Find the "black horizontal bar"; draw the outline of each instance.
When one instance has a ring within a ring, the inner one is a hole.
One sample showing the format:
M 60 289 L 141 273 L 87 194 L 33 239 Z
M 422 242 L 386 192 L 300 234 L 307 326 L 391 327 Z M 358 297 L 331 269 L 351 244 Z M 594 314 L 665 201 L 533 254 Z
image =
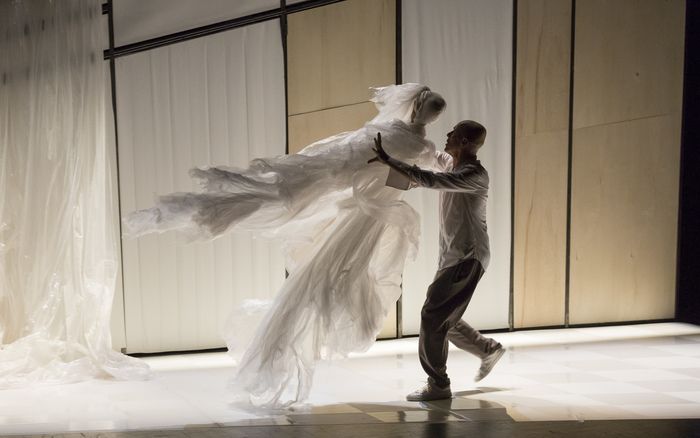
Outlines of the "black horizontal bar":
M 101 7 L 102 9 L 102 14 L 105 15 L 109 13 L 109 4 L 107 3 L 102 3 Z
M 331 4 L 340 2 L 345 0 L 309 0 L 289 5 L 286 6 L 287 13 L 290 14 L 300 12 L 311 9 Z
M 116 47 L 111 51 L 106 49 L 103 54 L 106 60 L 153 49 L 210 35 L 230 30 L 279 18 L 282 14 L 281 8 L 277 8 L 212 24 L 186 30 L 138 42 Z M 290 5 L 286 7 L 286 13 L 289 14 L 303 11 L 339 2 L 345 0 L 309 0 L 302 2 Z

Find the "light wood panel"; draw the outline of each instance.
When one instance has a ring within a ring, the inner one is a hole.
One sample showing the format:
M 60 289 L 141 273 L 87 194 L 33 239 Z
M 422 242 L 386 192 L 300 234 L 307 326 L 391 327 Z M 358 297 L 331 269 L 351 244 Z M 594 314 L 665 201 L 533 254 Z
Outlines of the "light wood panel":
M 374 117 L 377 113 L 376 107 L 370 102 L 362 103 L 301 114 L 289 117 L 289 153 L 296 153 L 307 145 L 319 140 L 338 133 L 357 129 L 363 126 L 366 122 Z
M 676 253 L 676 237 L 680 123 L 676 114 L 580 129 L 576 131 L 574 137 L 574 163 L 572 204 L 570 311 L 571 324 L 669 318 L 674 316 Z
M 518 4 L 516 93 L 515 198 L 514 248 L 514 327 L 531 327 L 563 324 L 565 315 L 565 287 L 568 131 L 571 1 L 553 0 L 521 0 Z
M 610 123 L 679 112 L 682 93 L 685 1 L 681 0 L 586 0 L 577 3 L 576 14 L 575 97 L 574 128 Z
M 395 0 L 348 0 L 343 2 L 290 15 L 288 22 L 288 111 L 292 115 L 368 101 L 368 87 L 392 84 L 395 78 Z
M 573 324 L 664 318 L 674 316 L 681 101 L 683 65 L 684 2 L 680 0 L 622 0 L 614 2 L 589 0 L 577 2 L 575 70 L 571 250 L 570 320 Z

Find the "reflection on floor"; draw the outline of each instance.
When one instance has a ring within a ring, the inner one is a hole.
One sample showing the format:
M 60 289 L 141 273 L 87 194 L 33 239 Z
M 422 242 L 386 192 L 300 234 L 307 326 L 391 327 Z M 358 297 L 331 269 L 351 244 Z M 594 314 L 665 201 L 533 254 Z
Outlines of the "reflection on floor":
M 510 349 L 490 376 L 478 384 L 471 381 L 478 366 L 478 360 L 461 351 L 451 350 L 448 364 L 455 399 L 429 403 L 410 403 L 402 400 L 407 393 L 422 385 L 424 377 L 416 356 L 417 342 L 416 338 L 378 342 L 369 352 L 318 365 L 314 386 L 308 405 L 283 412 L 254 411 L 231 405 L 225 385 L 232 372 L 233 361 L 223 353 L 152 357 L 147 359 L 156 372 L 156 378 L 147 382 L 93 381 L 70 385 L 38 387 L 0 391 L 0 434 L 23 434 L 78 431 L 102 431 L 171 429 L 168 434 L 152 432 L 154 436 L 239 436 L 224 433 L 228 426 L 248 429 L 262 426 L 357 425 L 378 425 L 380 431 L 386 423 L 439 423 L 448 429 L 477 422 L 505 428 L 521 427 L 515 422 L 556 420 L 653 419 L 700 418 L 700 327 L 674 323 L 578 329 L 525 331 L 492 335 Z M 121 434 L 99 434 L 104 437 Z M 195 430 L 205 433 L 192 435 Z

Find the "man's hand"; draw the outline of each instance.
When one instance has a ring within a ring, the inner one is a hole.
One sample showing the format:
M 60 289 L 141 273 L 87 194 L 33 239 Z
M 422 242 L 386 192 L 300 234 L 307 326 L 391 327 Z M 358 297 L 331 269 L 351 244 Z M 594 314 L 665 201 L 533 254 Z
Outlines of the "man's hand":
M 390 157 L 383 148 L 381 140 L 381 135 L 379 132 L 374 140 L 375 146 L 372 150 L 374 151 L 377 156 L 369 160 L 367 164 L 372 163 L 377 161 L 381 161 L 382 163 L 386 163 Z

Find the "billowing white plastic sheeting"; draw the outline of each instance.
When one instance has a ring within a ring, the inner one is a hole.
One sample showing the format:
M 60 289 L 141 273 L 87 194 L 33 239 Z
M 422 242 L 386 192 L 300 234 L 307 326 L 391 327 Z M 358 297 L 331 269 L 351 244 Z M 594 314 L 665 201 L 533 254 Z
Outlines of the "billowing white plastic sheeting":
M 512 35 L 512 0 L 403 0 L 402 5 L 402 33 L 403 81 L 408 82 L 419 82 L 427 85 L 444 96 L 447 102 L 447 109 L 437 122 L 429 126 L 428 136 L 440 150 L 444 145 L 445 136 L 459 120 L 470 119 L 481 122 L 488 130 L 486 144 L 478 156 L 490 174 L 488 221 L 492 257 L 489 268 L 481 281 L 463 318 L 478 329 L 503 328 L 508 327 L 509 285 L 510 270 L 511 152 Z M 426 190 L 412 190 L 406 198 L 419 212 L 422 219 L 422 233 L 421 246 L 417 260 L 406 265 L 403 287 L 403 334 L 418 334 L 420 322 L 420 311 L 427 287 L 431 282 L 437 268 L 438 224 L 438 193 Z
M 115 45 L 119 46 L 165 35 L 210 24 L 232 19 L 280 7 L 279 0 L 167 0 L 115 0 L 113 4 L 114 12 Z
M 110 316 L 119 259 L 115 222 L 119 215 L 112 209 L 113 181 L 110 177 L 105 137 L 104 63 L 101 56 L 105 37 L 99 0 L 68 0 L 60 2 L 40 1 L 0 1 L 0 77 L 0 262 L 0 388 L 37 383 L 73 382 L 96 376 L 113 376 L 119 378 L 146 378 L 150 371 L 142 361 L 111 351 Z
M 244 167 L 254 158 L 283 155 L 285 151 L 285 105 L 283 61 L 279 21 L 275 20 L 116 59 L 117 96 L 121 197 L 121 209 L 124 214 L 152 206 L 159 194 L 197 191 L 197 184 L 189 177 L 189 169 L 198 166 L 218 165 Z M 128 352 L 146 352 L 200 349 L 226 346 L 220 332 L 231 312 L 246 299 L 268 299 L 279 289 L 284 278 L 284 260 L 279 244 L 244 233 L 228 234 L 212 242 L 188 244 L 185 236 L 176 232 L 123 241 L 125 310 Z

